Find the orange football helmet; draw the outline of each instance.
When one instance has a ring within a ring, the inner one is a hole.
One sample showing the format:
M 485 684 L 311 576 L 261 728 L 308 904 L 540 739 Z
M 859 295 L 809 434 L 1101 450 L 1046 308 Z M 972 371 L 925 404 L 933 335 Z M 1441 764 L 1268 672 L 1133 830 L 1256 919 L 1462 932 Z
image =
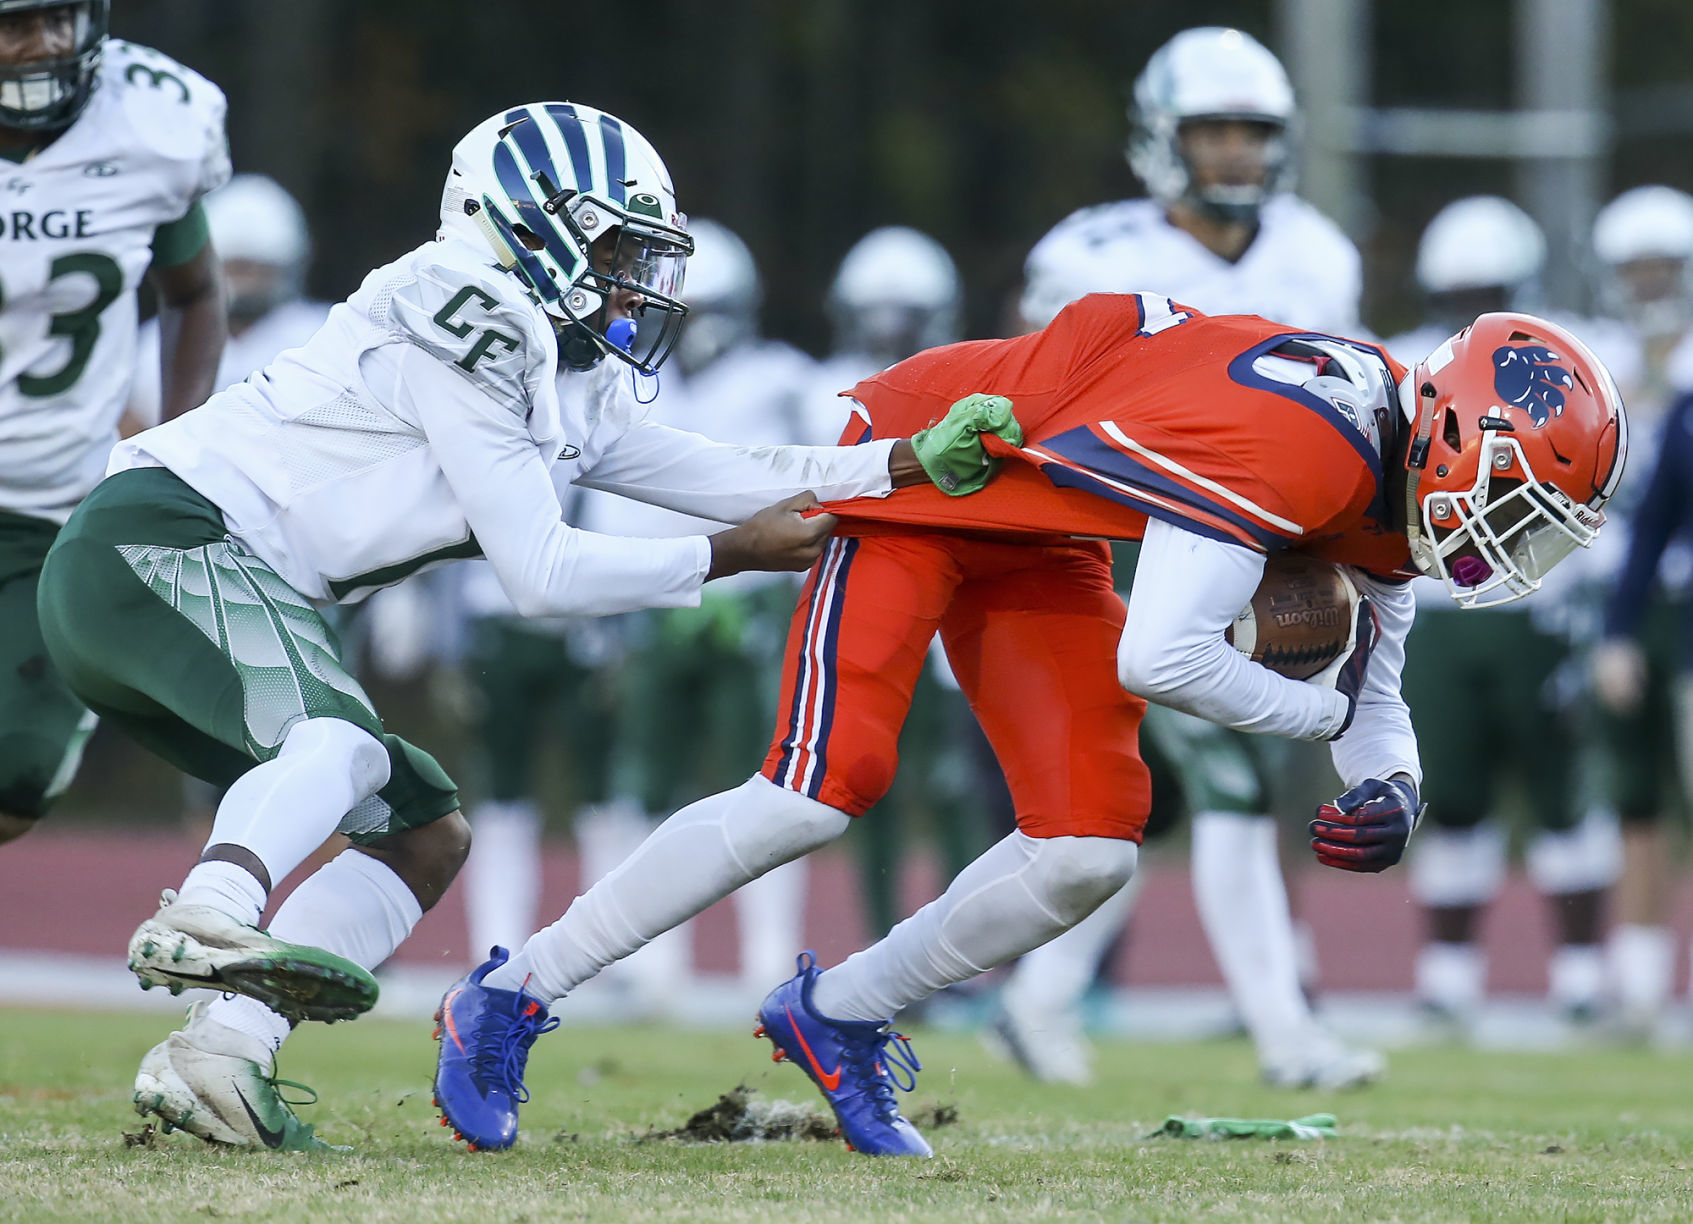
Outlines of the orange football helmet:
M 1417 365 L 1399 385 L 1400 405 L 1412 430 L 1406 457 L 1406 528 L 1412 559 L 1422 573 L 1441 579 L 1460 607 L 1502 604 L 1536 591 L 1547 571 L 1577 548 L 1589 546 L 1604 520 L 1602 508 L 1618 486 L 1627 453 L 1627 425 L 1623 401 L 1610 374 L 1586 346 L 1563 327 L 1524 313 L 1485 313 Z

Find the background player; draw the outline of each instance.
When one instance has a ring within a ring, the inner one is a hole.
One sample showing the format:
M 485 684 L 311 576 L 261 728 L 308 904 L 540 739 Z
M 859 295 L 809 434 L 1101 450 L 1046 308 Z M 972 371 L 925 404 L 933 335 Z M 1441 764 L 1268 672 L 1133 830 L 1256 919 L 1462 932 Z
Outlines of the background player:
M 1028 255 L 1022 313 L 1029 327 L 1045 326 L 1066 303 L 1090 291 L 1155 291 L 1212 314 L 1256 314 L 1326 333 L 1357 335 L 1361 273 L 1358 252 L 1337 227 L 1290 191 L 1297 114 L 1293 90 L 1277 58 L 1239 29 L 1201 28 L 1184 31 L 1155 53 L 1135 83 L 1128 158 L 1151 196 L 1081 209 L 1043 238 Z M 1184 805 L 1192 814 L 1191 878 L 1199 916 L 1226 983 L 1254 1041 L 1263 1075 L 1272 1084 L 1348 1087 L 1380 1076 L 1384 1061 L 1373 1051 L 1347 1049 L 1316 1020 L 1301 988 L 1296 938 L 1280 866 L 1271 787 L 1286 746 L 1154 705 L 1143 722 L 1142 749 L 1175 793 L 1160 792 L 1160 812 Z M 1017 1060 L 1040 1079 L 1082 1083 L 1091 1079 L 1089 1051 L 1082 1034 L 1081 1003 L 1128 915 L 1133 893 L 1125 889 L 1079 925 L 1020 961 L 1002 993 L 994 1030 Z M 1118 555 L 1125 590 L 1135 561 L 1132 549 Z
M 986 841 L 982 782 L 1003 791 L 996 766 L 985 780 L 975 777 L 974 757 L 992 759 L 937 643 L 917 683 L 901 740 L 902 768 L 888 794 L 862 817 L 855 838 L 868 933 L 881 935 L 904 916 L 901 893 L 902 869 L 912 830 L 926 821 L 946 876 L 953 876 L 979 853 Z M 819 364 L 809 410 L 838 437 L 847 412 L 839 391 L 923 350 L 959 340 L 962 335 L 963 286 L 955 263 L 940 241 L 911 227 L 889 226 L 872 230 L 851 247 L 836 270 L 824 303 L 830 326 L 830 354 Z
M 1640 1040 L 1655 1036 L 1675 978 L 1675 938 L 1668 924 L 1672 849 L 1669 816 L 1687 810 L 1688 727 L 1686 602 L 1693 564 L 1675 486 L 1693 473 L 1684 451 L 1687 397 L 1693 392 L 1693 348 L 1687 337 L 1693 318 L 1693 197 L 1667 186 L 1642 186 L 1624 192 L 1602 209 L 1594 222 L 1593 247 L 1600 264 L 1602 303 L 1639 331 L 1645 358 L 1638 389 L 1629 396 L 1631 421 L 1639 421 L 1638 442 L 1646 457 L 1619 489 L 1616 515 L 1622 529 L 1607 534 L 1605 558 L 1595 558 L 1594 597 L 1608 600 L 1601 639 L 1592 650 L 1591 671 L 1602 748 L 1601 793 L 1616 809 L 1622 823 L 1623 867 L 1614 895 L 1613 926 L 1607 950 L 1609 983 L 1620 1033 Z
M 218 266 L 199 199 L 229 177 L 223 94 L 203 77 L 150 48 L 107 39 L 109 0 L 0 0 L 0 155 L 14 198 L 0 246 L 0 332 L 7 370 L 0 397 L 0 843 L 27 832 L 72 779 L 94 721 L 46 656 L 35 600 L 41 565 L 62 524 L 103 473 L 136 367 L 138 292 L 144 276 L 155 290 L 167 341 L 156 357 L 163 413 L 177 416 L 211 394 L 225 333 Z
M 1415 966 L 1416 993 L 1423 1011 L 1440 1026 L 1466 1034 L 1477 1020 L 1485 991 L 1486 963 L 1479 941 L 1481 915 L 1503 885 L 1506 867 L 1506 829 L 1500 818 L 1508 784 L 1521 785 L 1532 829 L 1525 854 L 1529 876 L 1548 902 L 1557 945 L 1550 966 L 1550 999 L 1571 1019 L 1592 1019 L 1600 1007 L 1603 985 L 1603 900 L 1620 864 L 1615 818 L 1591 802 L 1582 788 L 1580 710 L 1574 641 L 1581 633 L 1571 598 L 1590 556 L 1563 568 L 1534 599 L 1465 616 L 1435 582 L 1416 582 L 1419 613 L 1409 649 L 1420 662 L 1404 681 L 1429 773 L 1429 815 L 1412 858 L 1410 883 L 1425 915 L 1426 937 Z M 1430 318 L 1421 328 L 1386 342 L 1390 351 L 1404 363 L 1423 360 L 1466 312 L 1526 307 L 1534 298 L 1546 247 L 1539 227 L 1519 207 L 1498 196 L 1479 196 L 1453 201 L 1432 218 L 1419 243 L 1416 270 Z M 1577 326 L 1626 387 L 1637 366 L 1632 343 L 1613 326 Z

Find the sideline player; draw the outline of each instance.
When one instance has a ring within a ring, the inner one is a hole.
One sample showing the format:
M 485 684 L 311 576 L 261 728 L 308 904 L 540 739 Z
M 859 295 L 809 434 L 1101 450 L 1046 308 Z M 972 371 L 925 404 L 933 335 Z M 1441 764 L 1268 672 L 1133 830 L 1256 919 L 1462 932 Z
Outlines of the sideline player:
M 938 645 L 919 677 L 900 742 L 901 768 L 888 795 L 864 814 L 854 839 L 867 929 L 872 936 L 886 933 L 903 915 L 900 893 L 905 846 L 921 813 L 927 821 L 943 872 L 953 876 L 975 857 L 984 845 L 982 805 L 971 796 L 972 755 L 988 759 L 980 731 L 952 680 Z M 814 382 L 810 415 L 833 422 L 832 438 L 838 436 L 847 414 L 838 392 L 924 350 L 956 342 L 962 337 L 962 284 L 955 261 L 935 237 L 906 226 L 882 226 L 867 233 L 846 252 L 830 285 L 825 302 L 832 344 Z M 1003 788 L 994 767 L 991 784 Z M 784 632 L 791 604 L 782 612 Z
M 924 464 L 981 456 L 975 437 L 936 433 L 875 448 L 740 448 L 647 422 L 629 388 L 636 372 L 652 373 L 668 354 L 687 309 L 675 295 L 690 246 L 663 161 L 641 135 L 611 116 L 569 103 L 534 103 L 499 112 L 455 146 L 436 238 L 373 272 L 310 341 L 191 413 L 120 444 L 104 480 L 71 517 L 43 567 L 39 605 L 51 655 L 78 696 L 163 758 L 227 789 L 202 858 L 130 941 L 130 966 L 144 985 L 211 986 L 236 995 L 193 1009 L 188 1026 L 148 1052 L 136 1080 L 136 1106 L 211 1141 L 275 1147 L 321 1147 L 279 1096 L 270 1066 L 293 1020 L 355 1017 L 376 1001 L 370 969 L 387 958 L 458 873 L 469 843 L 454 784 L 430 756 L 385 731 L 318 609 L 359 600 L 432 564 L 486 554 L 520 614 L 599 613 L 696 602 L 705 580 L 752 568 L 801 568 L 819 554 L 834 519 L 801 517 L 817 493 L 877 496 L 926 478 Z M 563 523 L 554 479 L 581 482 L 743 524 L 714 535 L 667 540 L 612 539 Z M 337 830 L 355 843 L 295 888 L 265 933 L 257 925 L 273 887 Z M 558 400 L 553 380 L 561 362 L 593 381 L 580 408 Z
M 179 415 L 211 394 L 225 333 L 218 265 L 199 199 L 228 178 L 223 94 L 202 76 L 149 48 L 107 38 L 109 0 L 0 0 L 0 159 L 0 177 L 8 203 L 0 233 L 0 331 L 7 373 L 0 387 L 0 718 L 0 844 L 28 831 L 72 780 L 95 720 L 48 660 L 35 609 L 42 562 L 67 517 L 103 474 L 136 367 L 138 291 L 144 276 L 155 289 L 168 341 L 157 356 L 166 416 Z
M 1596 216 L 1592 243 L 1602 269 L 1601 302 L 1639 331 L 1646 358 L 1640 391 L 1630 396 L 1631 421 L 1639 421 L 1635 443 L 1655 468 L 1639 466 L 1618 492 L 1623 533 L 1606 533 L 1613 565 L 1585 567 L 1602 571 L 1594 588 L 1610 595 L 1601 637 L 1590 660 L 1604 760 L 1604 793 L 1622 821 L 1623 867 L 1615 891 L 1606 965 L 1619 1033 L 1646 1040 L 1656 1034 L 1675 976 L 1675 937 L 1668 923 L 1673 851 L 1668 820 L 1673 811 L 1688 811 L 1686 775 L 1693 690 L 1688 684 L 1686 615 L 1693 565 L 1677 486 L 1693 469 L 1686 451 L 1693 374 L 1693 196 L 1662 185 L 1632 188 L 1607 204 Z
M 1426 934 L 1414 968 L 1416 997 L 1424 1015 L 1438 1027 L 1466 1036 L 1477 1022 L 1485 992 L 1485 959 L 1479 940 L 1481 917 L 1505 880 L 1507 837 L 1496 806 L 1504 780 L 1516 778 L 1525 789 L 1532 828 L 1525 854 L 1528 875 L 1547 902 L 1557 945 L 1549 965 L 1550 998 L 1572 1020 L 1595 1016 L 1603 987 L 1602 905 L 1621 860 L 1615 816 L 1589 803 L 1581 785 L 1578 696 L 1567 690 L 1577 671 L 1573 639 L 1580 635 L 1573 597 L 1591 556 L 1560 570 L 1538 598 L 1473 616 L 1462 615 L 1433 581 L 1412 584 L 1421 609 L 1408 650 L 1424 663 L 1406 676 L 1405 689 L 1431 779 L 1425 792 L 1430 814 L 1410 863 L 1411 892 L 1423 908 Z M 1400 362 L 1420 361 L 1462 320 L 1478 310 L 1522 309 L 1533 298 L 1546 246 L 1539 227 L 1522 209 L 1498 196 L 1473 196 L 1449 203 L 1429 222 L 1419 244 L 1416 273 L 1427 299 L 1428 323 L 1385 344 Z M 1624 387 L 1631 387 L 1637 360 L 1633 343 L 1613 321 L 1576 326 Z
M 1014 404 L 1027 436 L 992 484 L 965 502 L 916 493 L 835 509 L 877 520 L 831 542 L 809 579 L 791 628 L 777 731 L 761 772 L 738 789 L 689 805 L 511 959 L 503 949 L 445 993 L 435 1092 L 447 1120 L 479 1147 L 513 1143 L 525 1061 L 555 1002 L 584 980 L 760 873 L 830 841 L 885 791 L 896 765 L 895 737 L 930 640 L 939 629 L 956 673 L 1003 765 L 1020 825 L 881 941 L 825 972 L 802 955 L 799 974 L 773 991 L 760 1010 L 760 1030 L 824 1090 L 848 1142 L 863 1153 L 929 1155 L 928 1145 L 896 1109 L 894 1071 L 916 1067 L 890 1018 L 915 1001 L 1027 952 L 1078 922 L 1131 878 L 1151 796 L 1135 741 L 1146 698 L 1246 731 L 1333 742 L 1334 765 L 1349 790 L 1319 810 L 1312 845 L 1325 865 L 1372 872 L 1397 863 L 1417 822 L 1420 764 L 1398 681 L 1414 603 L 1403 579 L 1418 571 L 1439 575 L 1460 605 L 1506 601 L 1531 592 L 1553 564 L 1594 537 L 1626 456 L 1626 421 L 1613 381 L 1588 349 L 1561 328 L 1522 314 L 1485 315 L 1409 372 L 1376 347 L 1243 316 L 1208 318 L 1159 296 L 1095 294 L 1069 306 L 1045 330 L 1012 340 L 965 343 L 923 353 L 851 389 L 866 418 L 851 436 L 892 435 L 939 412 L 969 387 L 997 389 Z M 1246 659 L 1222 635 L 1260 583 L 1266 553 L 1290 547 L 1350 568 L 1361 590 L 1354 645 L 1314 683 L 1290 681 Z M 1145 544 L 1127 610 L 1113 590 L 1108 549 L 1094 539 L 1142 536 Z M 950 410 L 990 423 L 1010 413 L 1006 397 L 973 393 Z
M 1021 310 L 1028 326 L 1043 326 L 1067 303 L 1091 291 L 1154 291 L 1211 314 L 1250 313 L 1330 334 L 1357 335 L 1361 272 L 1358 251 L 1332 222 L 1290 191 L 1297 113 L 1291 82 L 1273 54 L 1239 29 L 1197 28 L 1180 33 L 1153 55 L 1135 84 L 1128 159 L 1151 196 L 1082 209 L 1062 222 L 1029 253 Z M 1272 785 L 1286 747 L 1154 704 L 1142 724 L 1142 749 L 1174 786 L 1166 801 L 1192 813 L 1191 878 L 1196 907 L 1218 965 L 1254 1043 L 1262 1075 L 1272 1085 L 1344 1088 L 1374 1080 L 1385 1070 L 1380 1053 L 1347 1048 L 1316 1019 L 1301 987 L 1298 942 L 1279 859 Z M 1090 1052 L 1080 1021 L 1083 998 L 1123 927 L 1135 890 L 1118 893 L 1076 927 L 1020 960 L 1006 984 L 990 1031 L 1004 1048 L 1039 1079 L 1083 1083 L 1091 1078 Z M 1119 557 L 1119 584 L 1128 589 L 1133 557 Z

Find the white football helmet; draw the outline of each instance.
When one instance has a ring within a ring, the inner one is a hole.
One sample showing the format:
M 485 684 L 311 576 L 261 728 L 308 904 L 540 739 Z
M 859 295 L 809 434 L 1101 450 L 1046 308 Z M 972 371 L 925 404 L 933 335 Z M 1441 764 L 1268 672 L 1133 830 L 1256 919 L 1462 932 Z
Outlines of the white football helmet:
M 1597 213 L 1593 233 L 1593 248 L 1601 266 L 1599 289 L 1602 301 L 1611 313 L 1627 319 L 1649 337 L 1672 337 L 1686 330 L 1693 314 L 1693 196 L 1665 185 L 1635 187 L 1615 198 Z
M 923 350 L 960 339 L 961 284 L 956 266 L 944 248 L 934 238 L 908 227 L 893 226 L 876 229 L 857 242 L 844 258 L 830 288 L 826 304 L 834 332 L 834 346 L 837 352 L 860 352 L 874 356 L 885 367 Z
M 1510 304 L 1534 285 L 1546 259 L 1546 240 L 1538 224 L 1518 206 L 1499 196 L 1479 195 L 1453 201 L 1440 210 L 1425 229 L 1419 242 L 1416 269 L 1417 282 L 1428 294 L 1446 294 L 1460 291 L 1496 288 L 1504 289 Z
M 272 178 L 255 174 L 240 174 L 204 198 L 203 205 L 214 250 L 225 265 L 245 263 L 263 266 L 257 275 L 230 276 L 228 310 L 233 319 L 258 319 L 279 305 L 300 296 L 310 252 L 310 237 L 304 212 L 292 196 Z
M 442 232 L 488 245 L 498 263 L 520 279 L 551 318 L 559 335 L 561 364 L 579 370 L 591 368 L 610 352 L 645 374 L 654 374 L 675 344 L 687 309 L 679 298 L 686 259 L 693 248 L 664 163 L 650 143 L 633 128 L 593 108 L 567 102 L 537 102 L 504 110 L 472 129 L 455 147 L 441 205 Z M 636 294 L 635 320 L 607 318 L 609 300 L 621 294 Z M 610 258 L 595 262 L 594 243 L 608 235 L 615 236 Z
M 727 227 L 709 219 L 695 218 L 688 225 L 695 249 L 688 262 L 687 286 L 689 314 L 677 348 L 677 360 L 688 374 L 704 368 L 726 352 L 756 336 L 763 287 L 751 252 L 743 240 Z
M 1268 198 L 1292 185 L 1292 144 L 1297 135 L 1297 109 L 1291 84 L 1278 58 L 1248 34 L 1232 28 L 1202 27 L 1182 31 L 1154 53 L 1135 83 L 1130 114 L 1132 129 L 1126 152 L 1129 164 L 1153 197 L 1165 205 L 1184 198 L 1213 215 L 1229 220 L 1252 222 Z M 1189 120 L 1241 120 L 1268 125 L 1274 134 L 1267 148 L 1264 179 L 1260 184 L 1196 187 L 1180 138 L 1180 127 Z

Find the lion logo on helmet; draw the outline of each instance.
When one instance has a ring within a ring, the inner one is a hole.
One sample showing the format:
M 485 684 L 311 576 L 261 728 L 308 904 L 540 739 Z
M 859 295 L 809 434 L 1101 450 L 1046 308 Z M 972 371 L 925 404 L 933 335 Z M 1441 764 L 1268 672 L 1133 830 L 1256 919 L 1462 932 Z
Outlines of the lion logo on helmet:
M 1535 344 L 1501 345 L 1493 354 L 1495 391 L 1504 405 L 1528 412 L 1533 428 L 1542 428 L 1554 415 L 1562 415 L 1566 402 L 1566 392 L 1576 386 L 1572 374 L 1559 363 L 1563 360 L 1558 353 L 1543 345 Z

